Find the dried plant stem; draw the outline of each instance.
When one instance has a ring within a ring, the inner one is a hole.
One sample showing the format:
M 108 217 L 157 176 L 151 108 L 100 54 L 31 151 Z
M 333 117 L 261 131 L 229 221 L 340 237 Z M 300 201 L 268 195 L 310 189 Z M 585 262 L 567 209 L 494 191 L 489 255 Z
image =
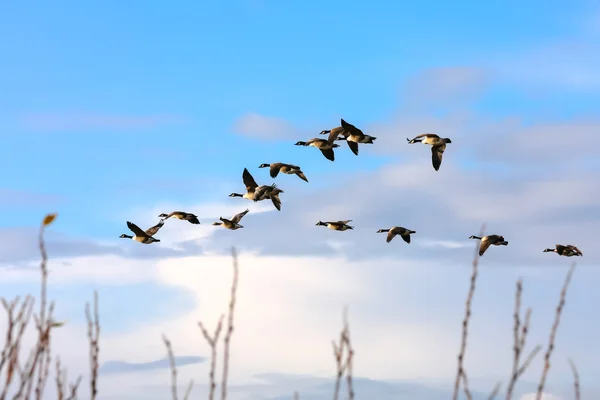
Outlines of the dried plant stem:
M 88 329 L 89 352 L 90 360 L 89 359 L 90 367 L 90 399 L 95 400 L 98 392 L 97 388 L 97 384 L 99 364 L 98 355 L 99 357 L 99 340 L 100 330 L 98 306 L 98 295 L 97 291 L 94 291 L 94 311 L 92 316 L 89 303 L 86 304 L 85 313 L 87 321 Z
M 340 333 L 339 343 L 332 341 L 334 356 L 336 363 L 336 377 L 334 389 L 334 400 L 338 399 L 341 386 L 342 377 L 346 374 L 346 378 L 349 398 L 350 400 L 354 399 L 354 394 L 352 378 L 352 364 L 354 352 L 351 344 L 349 326 L 347 320 L 347 308 L 344 308 L 343 319 L 343 328 Z M 346 349 L 346 356 L 344 359 L 344 349 Z
M 207 330 L 205 328 L 202 322 L 197 322 L 200 328 L 204 337 L 208 343 L 211 349 L 211 358 L 209 376 L 209 400 L 213 400 L 215 392 L 216 384 L 215 374 L 216 370 L 216 362 L 217 352 L 216 348 L 218 341 L 219 336 L 222 329 L 224 315 L 221 315 L 216 328 L 213 336 L 211 337 Z
M 476 287 L 476 282 L 478 274 L 478 265 L 479 261 L 478 250 L 478 246 L 476 246 L 475 253 L 472 264 L 472 274 L 470 280 L 470 285 L 465 304 L 465 316 L 462 323 L 462 333 L 460 349 L 458 356 L 458 364 L 452 400 L 457 400 L 460 388 L 461 379 L 465 374 L 464 363 L 464 359 L 466 352 L 466 348 L 468 336 L 468 326 L 471 314 L 471 306 Z M 485 225 L 483 225 L 479 236 L 483 236 L 483 232 L 485 231 Z M 463 379 L 463 384 L 467 380 Z M 469 390 L 465 388 L 465 393 Z
M 580 380 L 578 371 L 575 364 L 572 359 L 569 358 L 569 363 L 573 374 L 574 382 L 574 386 L 575 400 L 579 400 L 581 399 L 580 386 Z
M 536 400 L 541 400 L 548 373 L 551 366 L 550 361 L 553 350 L 561 315 L 565 304 L 568 287 L 572 277 L 576 264 L 572 263 L 567 273 L 560 295 L 560 299 L 556 309 L 555 319 L 550 334 L 548 344 L 544 357 L 544 366 L 537 390 Z
M 500 381 L 498 382 L 497 382 L 493 389 L 488 398 L 488 400 L 494 400 L 495 398 L 498 394 L 501 388 L 502 384 L 502 382 Z
M 224 340 L 223 370 L 222 374 L 221 393 L 221 400 L 226 400 L 227 394 L 227 384 L 229 367 L 230 345 L 232 334 L 234 330 L 233 322 L 234 320 L 234 313 L 236 301 L 236 296 L 239 273 L 238 258 L 236 249 L 232 248 L 233 268 L 233 280 L 231 288 L 231 293 L 227 323 L 227 328 Z
M 525 346 L 531 318 L 532 309 L 528 308 L 525 315 L 524 323 L 521 325 L 520 315 L 521 311 L 521 302 L 523 286 L 521 278 L 516 283 L 514 316 L 513 337 L 513 363 L 511 376 L 506 394 L 506 400 L 511 400 L 513 395 L 515 384 L 529 366 L 533 359 L 541 349 L 541 346 L 538 346 L 532 350 L 522 365 L 520 363 L 521 357 L 523 353 Z
M 178 400 L 177 389 L 177 372 L 175 360 L 171 344 L 167 337 L 163 334 L 162 338 L 165 345 L 167 349 L 169 361 L 170 361 L 171 377 L 171 384 L 172 400 Z

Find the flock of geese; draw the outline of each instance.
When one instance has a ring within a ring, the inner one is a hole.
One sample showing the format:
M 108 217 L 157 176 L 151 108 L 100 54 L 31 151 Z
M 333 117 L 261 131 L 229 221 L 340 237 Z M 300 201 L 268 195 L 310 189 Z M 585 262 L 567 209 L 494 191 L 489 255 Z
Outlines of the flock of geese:
M 335 141 L 346 141 L 350 150 L 357 156 L 359 152 L 359 144 L 373 144 L 377 138 L 363 133 L 363 131 L 341 118 L 341 125 L 332 129 L 320 131 L 320 135 L 328 135 L 327 139 L 313 138 L 306 141 L 299 141 L 294 145 L 317 148 L 325 158 L 333 162 L 335 158 L 334 149 L 341 147 Z M 127 226 L 135 235 L 122 234 L 119 238 L 130 238 L 145 245 L 161 241 L 153 236 L 162 228 L 168 218 L 174 218 L 187 221 L 192 224 L 201 224 L 197 216 L 191 213 L 180 211 L 175 211 L 168 213 L 163 213 L 158 216 L 161 220 L 155 225 L 144 231 L 132 222 L 127 221 Z M 238 197 L 255 201 L 270 200 L 278 211 L 282 209 L 279 195 L 284 192 L 273 183 L 272 185 L 258 185 L 246 167 L 242 174 L 242 180 L 246 188 L 246 193 L 231 193 L 229 197 Z M 431 146 L 433 168 L 438 171 L 441 165 L 443 155 L 447 145 L 453 142 L 448 138 L 444 138 L 432 133 L 426 133 L 415 136 L 412 140 L 407 138 L 408 144 L 421 143 Z M 295 175 L 306 182 L 309 182 L 299 166 L 278 162 L 261 164 L 258 168 L 269 168 L 271 178 L 276 178 L 279 173 Z M 473 235 L 468 238 L 480 240 L 479 257 L 483 255 L 490 246 L 508 246 L 508 241 L 501 235 L 492 234 L 481 237 Z M 380 229 L 376 233 L 387 233 L 386 242 L 390 243 L 397 234 L 407 243 L 411 243 L 411 235 L 417 232 L 400 226 L 395 226 L 388 229 Z M 243 228 L 239 221 L 250 211 L 246 210 L 233 216 L 229 219 L 219 217 L 219 221 L 211 224 L 233 230 Z M 561 256 L 583 256 L 582 252 L 574 245 L 566 245 L 556 244 L 554 248 L 547 248 L 542 252 L 554 252 Z M 340 221 L 318 221 L 315 226 L 323 226 L 336 231 L 354 230 L 353 226 L 347 225 L 353 220 L 342 220 Z

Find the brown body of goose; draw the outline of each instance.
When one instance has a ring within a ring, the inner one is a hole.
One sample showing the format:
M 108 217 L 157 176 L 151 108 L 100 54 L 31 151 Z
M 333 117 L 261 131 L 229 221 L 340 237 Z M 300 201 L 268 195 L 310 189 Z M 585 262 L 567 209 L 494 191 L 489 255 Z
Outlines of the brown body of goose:
M 446 148 L 446 144 L 453 142 L 448 138 L 440 138 L 437 134 L 428 133 L 424 134 L 418 135 L 412 139 L 407 138 L 408 144 L 421 143 L 431 145 L 432 157 L 432 164 L 435 170 L 438 171 L 440 167 L 442 162 L 443 154 Z
M 259 168 L 270 168 L 270 175 L 272 178 L 276 178 L 280 172 L 286 174 L 294 174 L 304 181 L 309 182 L 299 166 L 295 166 L 295 165 L 278 162 L 274 163 L 264 163 L 259 166 Z
M 543 250 L 543 252 L 554 252 L 562 256 L 570 257 L 575 256 L 583 256 L 582 252 L 575 246 L 573 245 L 564 245 L 556 244 L 554 249 L 550 248 Z
M 200 221 L 199 221 L 197 216 L 191 213 L 189 213 L 181 211 L 174 211 L 168 214 L 164 213 L 163 213 L 158 216 L 159 218 L 168 219 L 172 217 L 178 219 L 187 221 L 191 223 L 192 224 L 200 224 Z
M 317 226 L 325 226 L 330 229 L 338 231 L 352 230 L 355 228 L 347 224 L 353 220 L 345 220 L 343 221 L 330 221 L 326 222 L 318 221 L 316 225 Z
M 311 146 L 316 148 L 320 150 L 324 157 L 333 162 L 335 160 L 334 149 L 339 147 L 339 145 L 334 143 L 335 144 L 329 144 L 327 140 L 317 138 L 313 138 L 307 141 L 299 141 L 294 145 L 301 146 Z
M 327 142 L 331 145 L 337 140 L 345 140 L 352 152 L 357 156 L 359 152 L 359 148 L 358 144 L 373 144 L 376 137 L 364 134 L 360 129 L 342 119 L 341 120 L 341 126 L 326 130 L 321 131 L 320 134 L 329 134 Z
M 222 226 L 225 228 L 232 230 L 236 230 L 240 228 L 243 228 L 243 226 L 239 224 L 239 223 L 244 216 L 249 212 L 249 209 L 246 209 L 246 210 L 233 216 L 231 219 L 227 219 L 220 217 L 219 218 L 220 222 L 215 222 L 211 225 L 218 226 Z
M 150 244 L 156 242 L 160 242 L 160 240 L 153 237 L 164 224 L 166 220 L 161 219 L 159 223 L 145 231 L 141 230 L 138 226 L 131 222 L 127 220 L 127 225 L 130 230 L 134 233 L 134 236 L 129 235 L 125 234 L 120 235 L 120 238 L 128 238 L 144 244 Z
M 278 195 L 284 191 L 278 188 L 277 188 L 275 184 L 271 185 L 263 185 L 259 186 L 246 168 L 245 168 L 242 175 L 242 179 L 246 187 L 246 193 L 242 194 L 236 193 L 231 193 L 228 197 L 239 197 L 255 201 L 255 202 L 263 200 L 270 199 L 279 212 L 281 209 L 281 201 Z
M 503 236 L 494 234 L 490 235 L 487 235 L 483 237 L 473 235 L 468 238 L 471 239 L 477 239 L 481 240 L 479 251 L 479 256 L 482 256 L 488 248 L 492 245 L 498 246 L 503 244 L 504 246 L 508 245 L 508 241 L 505 240 Z
M 405 228 L 403 227 L 395 226 L 389 229 L 379 229 L 376 233 L 383 233 L 387 232 L 386 242 L 389 244 L 396 235 L 400 235 L 406 243 L 410 244 L 411 240 L 410 235 L 417 232 Z

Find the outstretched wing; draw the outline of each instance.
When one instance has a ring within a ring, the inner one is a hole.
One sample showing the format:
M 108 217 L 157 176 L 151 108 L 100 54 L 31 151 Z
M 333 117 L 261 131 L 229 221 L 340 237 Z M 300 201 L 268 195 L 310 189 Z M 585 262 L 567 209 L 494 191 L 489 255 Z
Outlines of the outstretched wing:
M 336 223 L 343 225 L 347 225 L 348 223 L 352 221 L 353 220 L 346 220 L 342 221 L 337 221 Z
M 272 163 L 270 167 L 270 175 L 272 178 L 276 178 L 278 175 L 279 174 L 282 163 Z
M 249 212 L 249 209 L 246 209 L 246 210 L 233 216 L 231 219 L 231 222 L 235 223 L 239 223 L 242 218 Z
M 258 185 L 252 176 L 247 169 L 246 167 L 243 172 L 242 178 L 247 190 L 254 190 Z
M 136 225 L 133 223 L 129 221 L 127 221 L 127 225 L 130 230 L 138 237 L 144 237 L 148 236 L 147 234 Z
M 393 229 L 390 229 L 388 232 L 386 240 L 387 244 L 388 242 L 389 244 L 396 235 L 396 231 L 395 233 Z
M 281 202 L 278 195 L 273 195 L 270 197 L 273 204 L 279 212 L 280 210 L 281 212 Z
M 411 240 L 410 234 L 408 233 L 404 233 L 406 234 L 400 234 L 400 235 L 405 242 L 409 244 L 410 244 Z
M 298 177 L 307 182 L 308 182 L 308 180 L 302 171 L 297 171 L 296 174 Z
M 330 149 L 320 149 L 320 150 L 324 156 L 326 158 L 331 161 L 333 161 L 335 160 L 334 151 L 331 147 Z
M 328 137 L 327 142 L 330 145 L 332 145 L 338 137 L 340 135 L 344 135 L 344 128 L 340 127 L 338 127 L 331 129 L 331 130 Z
M 164 224 L 165 222 L 164 218 L 163 220 L 162 218 L 159 223 L 152 227 L 148 228 L 145 232 L 148 236 L 152 236 L 156 234 Z
M 568 245 L 567 247 L 574 251 L 578 254 L 582 256 L 583 254 L 576 246 L 572 245 Z
M 346 140 L 347 143 L 352 152 L 356 155 L 358 155 L 359 151 L 359 147 L 358 143 L 352 141 Z
M 341 119 L 341 125 L 344 130 L 351 134 L 356 135 L 363 136 L 364 134 L 362 131 L 353 125 L 349 123 L 348 123 L 343 119 Z
M 438 171 L 441 165 L 442 161 L 443 154 L 446 148 L 446 144 L 447 143 L 443 142 L 438 145 L 434 145 L 431 149 L 432 153 L 432 163 L 435 170 Z
M 479 252 L 479 256 L 482 256 L 485 252 L 490 246 L 491 245 L 491 241 L 487 238 L 483 238 L 485 239 L 481 240 Z

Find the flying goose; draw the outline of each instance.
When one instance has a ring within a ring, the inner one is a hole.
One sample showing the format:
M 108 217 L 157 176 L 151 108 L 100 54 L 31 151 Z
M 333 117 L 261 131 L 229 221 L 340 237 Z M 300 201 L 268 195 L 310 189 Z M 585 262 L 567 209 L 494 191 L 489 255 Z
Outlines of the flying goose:
M 338 231 L 345 231 L 349 229 L 353 231 L 354 227 L 347 225 L 347 224 L 353 220 L 344 220 L 346 221 L 324 222 L 320 221 L 315 225 L 318 226 L 325 226 L 330 229 Z
M 264 163 L 259 166 L 259 168 L 270 168 L 270 175 L 272 178 L 276 178 L 280 172 L 286 174 L 295 174 L 304 181 L 309 182 L 299 166 L 296 166 L 291 164 L 287 164 L 279 162 L 275 163 Z
M 582 252 L 575 246 L 573 245 L 564 245 L 556 244 L 554 249 L 550 248 L 543 250 L 543 252 L 554 252 L 562 256 L 570 257 L 575 256 L 583 256 Z
M 410 234 L 413 234 L 417 232 L 399 226 L 395 226 L 389 229 L 379 229 L 376 233 L 383 233 L 388 232 L 386 242 L 389 244 L 396 235 L 400 235 L 406 243 L 410 244 L 411 240 Z
M 508 241 L 505 240 L 503 236 L 494 234 L 491 235 L 487 235 L 483 237 L 479 237 L 474 235 L 470 236 L 469 239 L 477 239 L 481 240 L 479 251 L 479 256 L 482 256 L 488 248 L 492 245 L 498 246 L 503 244 L 504 246 L 508 245 Z
M 240 228 L 243 228 L 243 226 L 239 224 L 240 220 L 249 212 L 249 209 L 246 209 L 246 210 L 233 216 L 231 219 L 227 219 L 220 217 L 219 218 L 221 222 L 215 222 L 211 225 L 217 226 L 221 225 L 225 228 L 232 230 L 236 230 Z
M 135 234 L 132 236 L 125 234 L 120 235 L 120 238 L 129 238 L 144 244 L 150 244 L 156 242 L 160 242 L 160 240 L 153 237 L 164 224 L 166 220 L 161 219 L 158 224 L 150 228 L 145 231 L 141 230 L 138 226 L 131 222 L 127 220 L 127 225 L 130 230 Z
M 182 220 L 186 220 L 192 224 L 200 224 L 200 221 L 199 221 L 197 216 L 191 213 L 189 213 L 181 211 L 174 211 L 170 213 L 169 214 L 163 213 L 158 216 L 159 218 L 168 219 L 172 217 Z
M 245 168 L 242 175 L 243 181 L 246 187 L 246 193 L 242 194 L 236 193 L 231 193 L 228 197 L 240 197 L 251 200 L 258 201 L 268 199 L 270 199 L 279 212 L 281 209 L 281 201 L 278 195 L 284 191 L 278 188 L 277 188 L 275 184 L 271 185 L 263 185 L 259 186 L 246 168 Z
M 334 152 L 333 148 L 337 148 L 340 146 L 337 144 L 329 144 L 327 140 L 317 138 L 313 138 L 307 141 L 299 141 L 294 145 L 301 146 L 312 146 L 319 149 L 323 153 L 324 157 L 333 162 L 335 159 Z
M 440 138 L 438 135 L 430 133 L 418 135 L 411 140 L 407 138 L 408 143 L 413 144 L 419 142 L 425 144 L 431 145 L 432 157 L 432 163 L 435 170 L 438 171 L 441 165 L 442 161 L 443 154 L 446 148 L 446 144 L 453 142 L 448 138 Z
M 376 137 L 365 135 L 362 131 L 351 124 L 346 122 L 344 119 L 341 119 L 341 126 L 328 130 L 321 131 L 320 134 L 329 134 L 328 141 L 330 145 L 337 140 L 345 140 L 353 153 L 358 156 L 359 148 L 358 143 L 367 144 L 373 144 Z

